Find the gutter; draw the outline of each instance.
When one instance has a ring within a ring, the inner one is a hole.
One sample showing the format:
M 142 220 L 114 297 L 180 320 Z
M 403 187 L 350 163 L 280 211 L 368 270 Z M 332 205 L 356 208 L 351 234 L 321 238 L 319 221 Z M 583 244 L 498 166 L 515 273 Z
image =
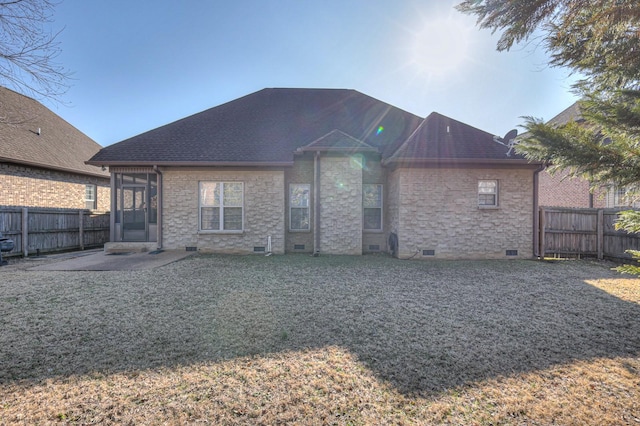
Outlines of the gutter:
M 245 162 L 243 161 L 162 161 L 158 162 L 150 161 L 110 161 L 90 160 L 85 162 L 85 164 L 97 166 L 108 166 L 112 167 L 125 166 L 168 166 L 183 167 L 187 166 L 194 167 L 210 167 L 214 166 L 223 167 L 289 167 L 294 165 L 293 161 L 274 162 L 260 161 Z
M 162 198 L 163 190 L 163 175 L 158 166 L 154 164 L 153 169 L 158 176 L 157 183 L 157 245 L 157 249 L 161 251 L 163 244 L 163 236 L 162 229 L 163 215 L 162 213 L 163 209 L 163 196 Z
M 528 166 L 536 169 L 538 165 L 526 159 L 497 159 L 475 158 L 452 158 L 436 159 L 396 158 L 390 158 L 382 161 L 382 165 L 388 167 L 451 167 L 459 166 L 460 167 L 468 167 L 491 166 L 508 168 Z
M 105 173 L 100 171 L 93 172 L 85 170 L 76 169 L 59 166 L 28 161 L 19 159 L 4 157 L 0 157 L 0 162 L 4 162 L 12 164 L 16 164 L 21 165 L 43 169 L 47 169 L 86 176 L 97 177 L 105 179 L 109 179 L 109 173 Z M 102 166 L 96 164 L 95 166 Z

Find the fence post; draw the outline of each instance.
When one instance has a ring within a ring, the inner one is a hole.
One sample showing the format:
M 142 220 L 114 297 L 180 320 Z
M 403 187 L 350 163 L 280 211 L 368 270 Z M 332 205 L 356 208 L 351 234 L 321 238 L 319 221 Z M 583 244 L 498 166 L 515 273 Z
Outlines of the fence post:
M 598 209 L 597 214 L 597 257 L 599 260 L 603 260 L 604 246 L 604 212 L 602 209 Z
M 84 250 L 84 238 L 83 234 L 84 234 L 83 218 L 84 212 L 83 210 L 79 210 L 79 242 L 80 250 Z
M 22 210 L 22 251 L 24 257 L 28 257 L 28 249 L 29 241 L 28 234 L 29 236 L 28 229 L 28 207 L 24 207 Z
M 539 254 L 541 259 L 544 259 L 545 255 L 545 225 L 546 227 L 545 218 L 545 211 L 544 207 L 540 208 L 539 232 L 540 243 Z

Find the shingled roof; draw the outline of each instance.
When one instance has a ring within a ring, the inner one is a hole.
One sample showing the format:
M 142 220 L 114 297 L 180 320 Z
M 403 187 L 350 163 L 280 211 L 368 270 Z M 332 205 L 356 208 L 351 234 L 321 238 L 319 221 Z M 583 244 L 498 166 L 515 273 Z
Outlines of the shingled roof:
M 455 160 L 461 162 L 526 162 L 523 158 L 514 154 L 507 156 L 508 147 L 494 142 L 493 135 L 434 112 L 425 119 L 353 90 L 339 89 L 264 89 L 254 93 L 174 122 L 104 148 L 90 160 L 89 164 L 114 166 L 121 165 L 226 166 L 292 165 L 295 152 L 316 151 L 331 151 L 378 152 L 386 164 L 412 161 Z
M 295 151 L 337 130 L 387 155 L 389 149 L 402 143 L 422 121 L 420 117 L 353 90 L 339 89 L 264 89 L 254 93 L 174 122 L 104 148 L 90 160 L 89 164 L 102 165 L 289 165 L 293 163 Z
M 546 123 L 552 125 L 561 126 L 573 121 L 580 122 L 584 120 L 580 107 L 578 102 L 576 102 L 558 114 Z
M 416 130 L 398 149 L 395 153 L 384 161 L 385 164 L 404 164 L 426 162 L 486 162 L 492 162 L 504 160 L 516 160 L 525 161 L 524 157 L 511 152 L 507 155 L 509 148 L 502 144 L 495 142 L 493 135 L 435 112 L 433 112 L 424 120 Z
M 33 99 L 0 86 L 0 161 L 20 164 L 86 175 L 104 177 L 109 178 L 109 173 L 93 166 L 84 163 L 100 150 L 101 146 L 40 103 Z

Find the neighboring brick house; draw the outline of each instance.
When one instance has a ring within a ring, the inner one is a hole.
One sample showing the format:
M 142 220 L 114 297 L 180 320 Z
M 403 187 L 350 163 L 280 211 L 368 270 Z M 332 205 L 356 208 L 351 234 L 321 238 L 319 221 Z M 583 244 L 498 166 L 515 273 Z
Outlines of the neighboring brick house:
M 606 187 L 591 189 L 590 181 L 579 177 L 569 177 L 569 170 L 559 170 L 552 174 L 545 170 L 539 175 L 539 205 L 543 207 L 564 207 L 587 208 L 596 208 L 617 207 L 622 205 L 624 197 L 617 197 L 618 192 Z M 575 120 L 578 124 L 583 121 L 578 102 L 574 103 L 550 120 L 547 124 L 562 125 Z
M 507 156 L 507 147 L 494 142 L 493 135 L 434 112 L 424 119 L 358 92 L 338 89 L 265 89 L 101 149 L 88 163 L 108 167 L 112 175 L 112 241 L 105 249 L 141 247 L 145 249 L 164 248 L 223 253 L 275 253 L 354 254 L 388 251 L 402 258 L 529 258 L 536 252 L 535 242 L 537 173 L 542 167 L 517 155 Z
M 110 209 L 110 174 L 97 167 L 84 163 L 102 147 L 37 101 L 0 86 L 0 206 L 46 207 L 55 208 L 86 209 L 106 211 Z

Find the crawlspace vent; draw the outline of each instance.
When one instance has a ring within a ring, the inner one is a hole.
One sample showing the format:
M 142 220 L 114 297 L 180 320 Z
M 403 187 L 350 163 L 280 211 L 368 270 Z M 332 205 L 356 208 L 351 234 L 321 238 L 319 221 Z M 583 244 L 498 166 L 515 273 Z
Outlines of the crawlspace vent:
M 423 256 L 435 256 L 435 250 L 423 250 L 422 253 Z
M 374 252 L 380 251 L 380 245 L 369 245 L 368 247 L 369 251 L 376 251 Z
M 294 246 L 294 250 L 303 250 L 305 249 L 305 245 L 303 244 L 295 244 Z
M 253 248 L 253 251 L 256 252 L 265 252 L 265 247 L 259 247 L 257 246 Z
M 193 246 L 187 246 L 185 247 L 186 251 L 197 251 L 197 247 Z
M 518 251 L 516 250 L 506 250 L 506 256 L 516 256 L 518 255 Z

